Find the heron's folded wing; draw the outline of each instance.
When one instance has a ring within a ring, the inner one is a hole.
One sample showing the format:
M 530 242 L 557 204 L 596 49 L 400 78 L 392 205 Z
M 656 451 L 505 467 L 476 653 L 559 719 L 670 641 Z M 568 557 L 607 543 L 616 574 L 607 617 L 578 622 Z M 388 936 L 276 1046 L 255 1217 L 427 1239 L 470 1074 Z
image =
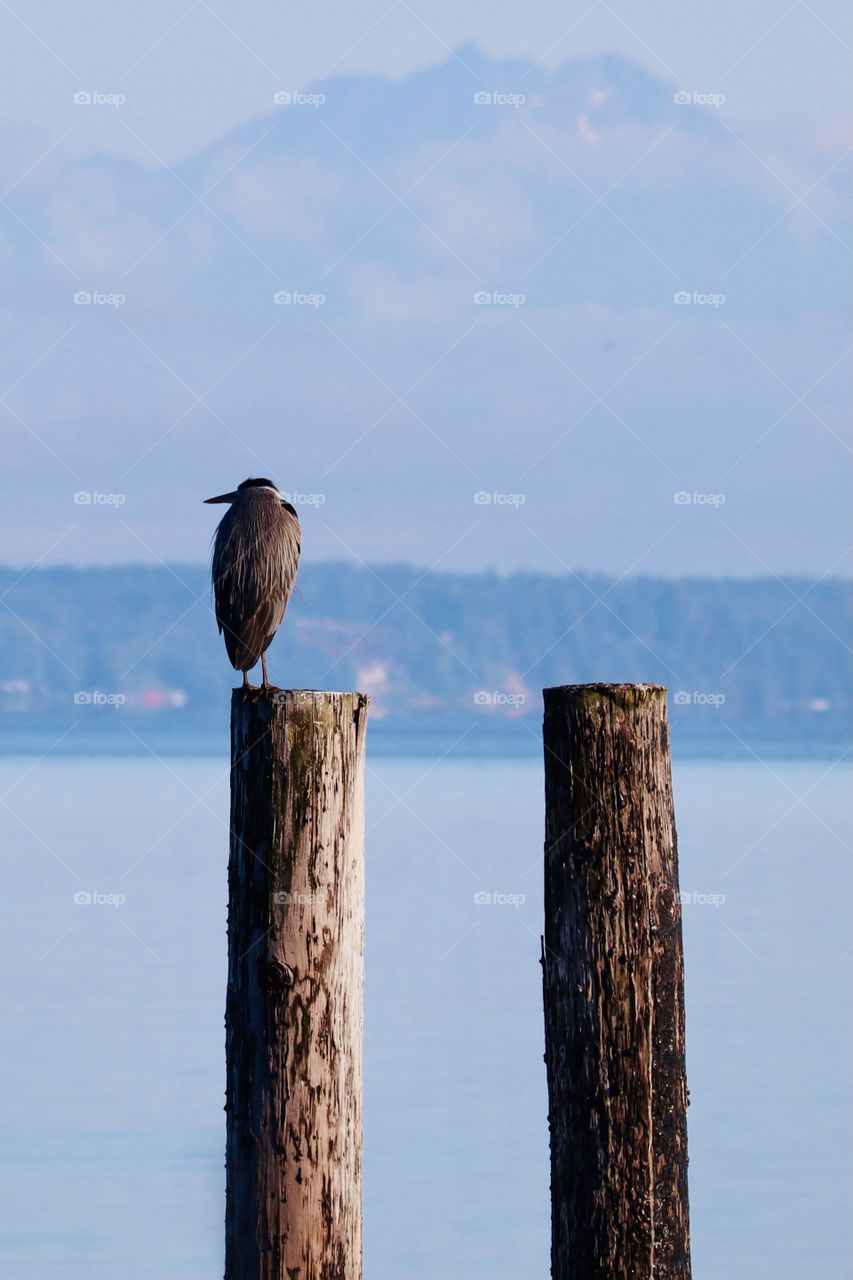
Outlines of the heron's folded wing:
M 273 600 L 269 600 L 261 603 L 252 615 L 235 620 L 225 635 L 225 641 L 230 660 L 237 669 L 249 669 L 255 665 L 271 641 L 281 621 L 284 610 L 283 605 Z

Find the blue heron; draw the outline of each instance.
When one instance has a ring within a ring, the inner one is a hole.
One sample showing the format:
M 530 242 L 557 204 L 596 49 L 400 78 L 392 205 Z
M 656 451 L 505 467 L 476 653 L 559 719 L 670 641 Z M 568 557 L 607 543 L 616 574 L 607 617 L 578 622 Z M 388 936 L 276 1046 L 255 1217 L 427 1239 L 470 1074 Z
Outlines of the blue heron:
M 268 478 L 248 478 L 235 491 L 205 500 L 209 504 L 231 504 L 215 532 L 212 559 L 212 574 L 216 617 L 232 667 L 243 672 L 243 687 L 250 688 L 248 673 L 261 660 L 264 690 L 270 688 L 265 653 L 282 621 L 294 585 L 300 551 L 300 526 L 296 511 Z

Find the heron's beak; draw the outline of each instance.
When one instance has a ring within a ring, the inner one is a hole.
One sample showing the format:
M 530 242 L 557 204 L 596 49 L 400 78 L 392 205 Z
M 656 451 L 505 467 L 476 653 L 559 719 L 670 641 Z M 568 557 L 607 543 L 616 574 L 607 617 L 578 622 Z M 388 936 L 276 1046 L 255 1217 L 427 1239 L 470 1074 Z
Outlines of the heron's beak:
M 225 504 L 232 503 L 238 499 L 238 492 L 233 492 L 224 494 L 204 500 L 205 504 Z

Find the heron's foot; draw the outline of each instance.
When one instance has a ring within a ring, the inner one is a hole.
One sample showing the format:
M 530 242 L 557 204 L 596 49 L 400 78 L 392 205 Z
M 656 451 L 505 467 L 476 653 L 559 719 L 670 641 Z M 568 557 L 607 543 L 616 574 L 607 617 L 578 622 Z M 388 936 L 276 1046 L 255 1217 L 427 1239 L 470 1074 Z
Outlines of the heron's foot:
M 261 687 L 264 692 L 270 691 L 272 687 L 269 681 L 266 662 L 265 654 L 261 654 L 262 674 L 262 683 Z
M 250 683 L 248 677 L 248 672 L 244 671 L 243 674 L 243 683 L 242 688 L 247 691 L 253 691 L 257 688 Z

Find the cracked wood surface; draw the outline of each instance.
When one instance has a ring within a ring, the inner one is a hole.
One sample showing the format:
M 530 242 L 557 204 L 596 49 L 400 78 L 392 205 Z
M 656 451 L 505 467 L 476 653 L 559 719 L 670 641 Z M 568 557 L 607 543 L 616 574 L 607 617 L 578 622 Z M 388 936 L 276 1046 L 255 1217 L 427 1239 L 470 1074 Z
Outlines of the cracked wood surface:
M 226 1010 L 227 1112 L 226 1280 L 361 1280 L 361 1233 L 364 856 L 363 785 L 367 698 L 356 693 L 237 689 L 232 700 L 231 841 L 229 866 L 228 979 Z
M 551 1157 L 552 1225 L 552 1275 L 555 1280 L 690 1280 L 687 1180 L 686 1090 L 681 917 L 665 691 L 661 686 L 597 684 L 545 689 L 545 931 L 542 956 Z

